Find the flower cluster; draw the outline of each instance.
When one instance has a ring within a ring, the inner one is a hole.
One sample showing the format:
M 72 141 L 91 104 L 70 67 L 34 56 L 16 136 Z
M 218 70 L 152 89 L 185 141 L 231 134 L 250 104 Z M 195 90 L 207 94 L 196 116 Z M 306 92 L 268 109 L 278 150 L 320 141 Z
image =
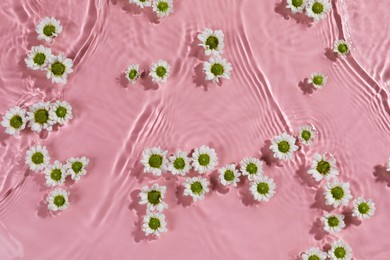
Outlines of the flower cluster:
M 142 9 L 146 7 L 152 7 L 153 13 L 154 11 L 159 18 L 165 17 L 173 13 L 174 9 L 173 4 L 173 0 L 129 0 L 129 2 L 135 4 Z
M 326 260 L 329 256 L 329 259 L 334 260 L 351 260 L 352 258 L 352 250 L 350 246 L 345 242 L 343 240 L 339 239 L 339 240 L 334 241 L 330 244 L 330 248 L 328 252 L 325 252 L 318 248 L 311 248 L 302 254 L 301 259 L 304 260 L 310 260 L 314 259 L 321 260 Z
M 312 18 L 313 20 L 317 22 L 322 19 L 326 18 L 327 14 L 331 11 L 332 6 L 330 1 L 328 0 L 287 0 L 286 7 L 290 9 L 294 13 L 301 13 L 305 11 L 307 16 Z
M 152 80 L 153 82 L 160 83 L 165 83 L 169 77 L 171 68 L 167 61 L 163 60 L 160 60 L 152 64 L 149 70 L 149 76 Z M 142 73 L 140 71 L 139 64 L 133 64 L 129 65 L 125 72 L 125 76 L 128 81 L 133 84 L 135 84 L 138 79 L 140 78 Z
M 5 133 L 12 135 L 18 135 L 21 130 L 25 129 L 26 125 L 31 128 L 32 131 L 36 132 L 40 132 L 43 130 L 52 131 L 52 127 L 56 124 L 63 125 L 69 121 L 72 117 L 72 108 L 70 104 L 65 101 L 58 100 L 52 103 L 48 102 L 38 102 L 29 106 L 28 111 L 27 111 L 21 107 L 17 106 L 10 108 L 5 114 L 2 119 L 1 124 L 5 129 Z

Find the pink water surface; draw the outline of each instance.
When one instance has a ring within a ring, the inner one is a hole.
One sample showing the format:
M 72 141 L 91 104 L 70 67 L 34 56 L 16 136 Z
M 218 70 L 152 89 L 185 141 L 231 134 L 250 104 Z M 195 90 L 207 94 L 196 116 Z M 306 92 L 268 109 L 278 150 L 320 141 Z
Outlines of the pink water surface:
M 0 259 L 186 259 L 295 260 L 305 250 L 313 246 L 325 247 L 339 237 L 352 246 L 355 260 L 390 260 L 390 175 L 384 171 L 384 164 L 390 155 L 390 111 L 389 106 L 390 60 L 390 1 L 334 0 L 332 11 L 326 19 L 315 25 L 300 15 L 292 15 L 279 0 L 175 0 L 175 13 L 159 21 L 149 9 L 142 11 L 124 0 L 51 1 L 47 0 L 0 1 L 0 115 L 13 105 L 27 106 L 37 101 L 63 99 L 70 102 L 74 109 L 74 119 L 67 125 L 49 134 L 37 134 L 25 129 L 19 137 L 8 136 L 0 128 Z M 254 203 L 248 191 L 247 181 L 236 188 L 222 189 L 212 178 L 213 188 L 204 200 L 194 204 L 182 195 L 182 179 L 167 174 L 159 179 L 143 174 L 139 159 L 144 147 L 160 146 L 174 152 L 179 149 L 188 151 L 203 144 L 215 147 L 221 165 L 238 161 L 247 156 L 256 156 L 266 161 L 265 174 L 273 178 L 278 186 L 276 195 L 267 203 Z M 324 234 L 318 220 L 325 208 L 320 186 L 305 173 L 315 152 L 335 154 L 342 180 L 351 181 L 352 195 L 370 197 L 377 203 L 377 213 L 371 220 L 359 221 L 351 218 L 348 208 L 334 211 L 347 213 L 347 227 L 337 235 Z M 45 197 L 49 190 L 45 187 L 43 175 L 30 172 L 24 164 L 25 151 L 30 146 L 38 143 L 46 145 L 52 158 L 65 161 L 68 157 L 85 155 L 91 159 L 87 175 L 77 184 L 68 183 L 70 194 L 70 207 L 59 215 L 48 213 Z M 75 62 L 74 70 L 65 86 L 51 84 L 40 72 L 27 70 L 23 60 L 31 47 L 42 43 L 36 39 L 35 24 L 45 16 L 54 16 L 62 22 L 63 32 L 49 45 L 55 53 L 63 52 Z M 224 57 L 230 61 L 234 69 L 230 80 L 218 85 L 205 82 L 201 67 L 205 57 L 196 40 L 196 35 L 207 27 L 224 30 L 225 39 Z M 166 212 L 169 231 L 157 239 L 145 238 L 140 226 L 146 208 L 138 205 L 138 193 L 141 186 L 155 182 L 168 186 L 166 201 L 170 207 Z M 285 131 L 296 134 L 299 126 L 306 123 L 314 123 L 320 134 L 312 146 L 300 150 L 293 161 L 281 162 L 273 159 L 268 147 L 273 136 Z M 145 69 L 157 59 L 165 59 L 172 65 L 172 73 L 167 83 L 159 86 L 145 78 L 134 85 L 127 84 L 122 73 L 129 64 L 138 63 Z M 324 89 L 310 93 L 303 80 L 316 70 L 329 76 L 329 83 Z M 351 55 L 344 60 L 333 55 L 329 48 L 337 38 L 345 38 L 353 44 Z

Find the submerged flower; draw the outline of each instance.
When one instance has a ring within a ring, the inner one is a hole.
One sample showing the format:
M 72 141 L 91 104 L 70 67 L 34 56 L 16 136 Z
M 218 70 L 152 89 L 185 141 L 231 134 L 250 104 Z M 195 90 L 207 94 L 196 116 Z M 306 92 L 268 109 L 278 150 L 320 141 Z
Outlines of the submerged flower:
M 87 172 L 85 168 L 87 167 L 89 163 L 89 159 L 83 156 L 83 157 L 78 158 L 74 158 L 74 157 L 68 159 L 66 163 L 67 174 L 70 175 L 73 180 L 78 181 L 79 181 L 81 177 L 87 174 Z
M 330 11 L 332 7 L 331 2 L 330 4 L 329 0 L 309 0 L 306 6 L 306 15 L 312 18 L 316 21 L 318 21 L 325 18 Z
M 262 176 L 263 172 L 263 165 L 262 161 L 256 158 L 250 157 L 246 157 L 248 158 L 244 158 L 240 163 L 240 169 L 242 173 L 243 176 L 247 176 L 248 178 L 248 180 L 252 181 L 256 178 Z
M 52 124 L 53 124 L 57 123 L 62 125 L 68 122 L 73 117 L 72 112 L 72 108 L 70 104 L 68 102 L 64 101 L 57 100 L 57 101 L 51 104 L 51 107 L 49 113 L 49 117 Z
M 331 248 L 328 252 L 328 255 L 331 260 L 351 260 L 352 258 L 352 250 L 350 246 L 342 240 L 340 239 L 331 243 Z
M 48 18 L 50 17 L 46 17 L 40 21 L 37 25 L 36 27 L 36 31 L 38 34 L 37 39 L 40 40 L 44 40 L 48 42 L 51 42 L 53 38 L 59 35 L 62 31 L 62 26 L 60 25 L 60 21 L 55 19 L 54 17 Z
M 335 53 L 336 53 L 342 57 L 345 58 L 349 52 L 351 47 L 349 43 L 347 41 L 343 40 L 339 40 L 335 41 L 333 49 Z
M 129 65 L 125 72 L 125 76 L 128 80 L 130 82 L 134 84 L 140 76 L 139 67 L 138 63 L 133 65 Z
M 194 201 L 200 200 L 204 200 L 205 194 L 209 192 L 209 182 L 206 178 L 200 177 L 194 177 L 192 178 L 186 178 L 184 185 L 185 189 L 184 190 L 184 195 L 186 196 L 190 196 L 192 197 Z
M 141 200 L 140 198 L 139 204 L 143 205 L 147 204 L 147 210 L 150 211 L 162 211 L 167 208 L 168 208 L 168 206 L 163 200 L 165 196 L 166 190 L 166 186 L 159 186 L 156 182 L 155 185 L 154 183 L 150 189 L 146 184 L 141 190 L 140 195 Z
M 287 2 L 286 7 L 291 9 L 292 13 L 302 13 L 306 5 L 307 0 L 287 0 Z
M 375 204 L 371 199 L 365 199 L 361 196 L 354 200 L 353 205 L 353 210 L 352 214 L 354 217 L 358 217 L 360 219 L 368 219 L 372 217 L 375 213 L 376 209 Z
M 299 135 L 298 137 L 302 144 L 308 146 L 312 144 L 314 138 L 316 137 L 317 133 L 315 129 L 312 125 L 304 125 L 299 127 Z
M 29 107 L 29 111 L 27 113 L 28 126 L 31 127 L 31 130 L 37 132 L 41 132 L 44 128 L 48 131 L 52 131 L 52 124 L 50 121 L 49 115 L 50 107 L 50 102 L 39 102 L 34 104 Z
M 230 164 L 218 170 L 219 174 L 219 178 L 222 185 L 226 186 L 230 185 L 237 186 L 237 183 L 240 181 L 239 176 L 241 175 L 239 171 L 237 170 L 237 166 L 234 164 Z
M 324 195 L 326 200 L 326 204 L 329 205 L 334 205 L 332 206 L 336 208 L 339 206 L 346 206 L 348 203 L 352 198 L 352 196 L 350 190 L 350 186 L 349 182 L 344 183 L 340 182 L 336 179 L 332 182 L 328 182 L 324 187 Z
M 134 3 L 135 4 L 141 8 L 143 8 L 148 7 L 152 5 L 152 1 L 150 0 L 129 0 L 130 3 Z
M 68 198 L 69 194 L 70 193 L 65 190 L 60 188 L 57 188 L 49 193 L 49 195 L 47 199 L 48 203 L 48 209 L 52 211 L 60 211 L 64 210 L 69 207 L 69 202 Z
M 164 150 L 163 150 L 159 147 L 155 147 L 153 148 L 148 148 L 144 149 L 142 156 L 141 162 L 144 166 L 144 172 L 147 173 L 152 173 L 153 175 L 160 176 L 162 175 L 162 173 L 166 172 L 168 167 L 168 161 L 166 157 L 168 151 Z
M 167 80 L 170 74 L 170 65 L 164 60 L 159 60 L 159 61 L 153 64 L 152 65 L 150 69 L 149 75 L 152 79 L 154 82 L 158 82 L 165 83 Z
M 321 219 L 324 225 L 324 230 L 331 233 L 337 233 L 341 231 L 346 226 L 344 220 L 344 215 L 340 214 L 330 214 L 327 211 Z
M 254 199 L 260 201 L 269 201 L 271 197 L 272 198 L 275 193 L 276 188 L 276 184 L 274 183 L 273 179 L 266 176 L 260 176 L 253 181 L 250 186 L 250 190 L 253 195 Z
M 1 125 L 6 128 L 5 133 L 12 135 L 17 135 L 21 132 L 20 131 L 24 129 L 26 125 L 26 111 L 20 107 L 16 106 L 11 108 L 6 112 L 2 118 Z
M 152 7 L 154 12 L 158 15 L 157 16 L 161 18 L 167 16 L 172 13 L 173 13 L 174 10 L 173 5 L 173 0 L 155 0 L 153 3 Z
M 167 232 L 167 224 L 165 219 L 165 215 L 163 213 L 159 213 L 147 212 L 143 220 L 143 224 L 142 228 L 146 235 L 156 235 L 158 238 L 162 232 Z
M 327 81 L 327 76 L 321 73 L 312 73 L 311 76 L 308 81 L 311 84 L 317 89 L 321 89 L 326 85 Z
M 336 165 L 336 161 L 332 155 L 325 154 L 321 155 L 317 153 L 314 156 L 311 167 L 307 172 L 309 174 L 317 181 L 321 181 L 323 179 L 329 180 L 330 178 L 335 177 L 339 174 Z
M 25 158 L 25 162 L 29 167 L 29 169 L 35 172 L 41 171 L 42 170 L 48 165 L 50 161 L 50 157 L 47 150 L 45 146 L 38 145 L 30 147 L 29 150 L 27 150 Z
M 280 135 L 275 137 L 272 141 L 270 148 L 274 153 L 274 157 L 283 160 L 292 160 L 294 156 L 294 152 L 298 150 L 299 146 L 295 145 L 296 140 L 297 139 L 292 136 L 291 136 L 284 132 Z
M 27 56 L 27 58 L 25 58 L 25 62 L 28 68 L 34 70 L 41 70 L 45 69 L 48 63 L 52 56 L 51 48 L 47 48 L 41 45 L 38 46 L 33 46 L 29 52 Z
M 211 57 L 207 62 L 206 60 L 203 64 L 203 69 L 206 75 L 206 80 L 211 80 L 218 83 L 221 78 L 227 79 L 230 79 L 230 73 L 232 69 L 232 68 L 231 64 L 226 61 L 227 60 L 218 56 L 217 56 L 215 57 Z
M 188 173 L 191 168 L 191 161 L 186 152 L 178 151 L 173 155 L 169 157 L 169 161 L 168 170 L 169 171 L 174 175 L 180 175 L 184 176 Z
M 217 155 L 214 149 L 204 145 L 200 147 L 195 149 L 192 155 L 192 164 L 193 168 L 201 174 L 212 171 L 218 164 L 218 160 Z
M 48 79 L 51 79 L 52 83 L 66 84 L 68 75 L 69 74 L 73 72 L 73 63 L 72 59 L 65 57 L 65 55 L 61 53 L 57 56 L 53 56 L 50 58 L 48 66 L 46 75 Z
M 49 187 L 60 185 L 64 184 L 66 176 L 67 176 L 66 169 L 65 165 L 58 161 L 55 161 L 53 164 L 49 165 L 45 168 L 44 173 L 46 181 L 46 185 Z
M 222 31 L 223 30 L 214 30 L 207 28 L 200 34 L 198 34 L 198 39 L 202 42 L 198 45 L 201 46 L 205 49 L 205 54 L 208 55 L 219 55 L 223 53 L 224 43 L 224 35 Z
M 302 260 L 326 260 L 327 256 L 327 254 L 318 248 L 311 248 L 302 254 Z

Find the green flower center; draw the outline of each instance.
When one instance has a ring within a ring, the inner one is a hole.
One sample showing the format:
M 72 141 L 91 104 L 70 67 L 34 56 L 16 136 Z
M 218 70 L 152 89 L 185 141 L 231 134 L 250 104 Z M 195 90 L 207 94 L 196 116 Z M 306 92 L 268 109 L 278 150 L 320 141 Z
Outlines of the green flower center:
M 219 76 L 223 75 L 224 71 L 224 66 L 218 63 L 216 63 L 212 65 L 210 71 L 211 69 L 211 71 L 215 76 Z
M 169 6 L 167 2 L 159 2 L 157 5 L 157 9 L 161 12 L 166 12 L 169 8 Z
M 218 48 L 219 42 L 218 38 L 215 36 L 209 36 L 206 41 L 206 47 L 207 45 L 209 49 L 213 50 Z
M 264 182 L 259 183 L 257 185 L 257 189 L 258 193 L 264 195 L 268 194 L 269 190 L 269 186 L 268 183 Z
M 233 181 L 235 176 L 233 171 L 231 170 L 226 170 L 224 174 L 224 179 L 227 181 Z
M 319 75 L 315 75 L 317 76 L 314 76 L 312 80 L 315 85 L 322 85 L 324 80 L 323 76 Z
M 56 115 L 60 118 L 64 118 L 67 114 L 67 109 L 65 107 L 59 106 L 61 107 L 58 107 L 56 111 Z
M 337 227 L 339 225 L 339 221 L 337 217 L 333 216 L 332 216 L 330 217 L 329 217 L 327 221 L 328 221 L 328 225 L 331 227 Z
M 316 14 L 320 14 L 322 13 L 324 8 L 323 4 L 319 2 L 315 2 L 312 7 L 312 11 Z
M 158 66 L 156 69 L 156 73 L 158 77 L 163 78 L 166 74 L 167 71 L 165 67 L 161 66 Z
M 53 36 L 53 35 L 56 31 L 56 27 L 53 25 L 50 24 L 46 25 L 43 29 L 43 33 L 47 36 L 49 37 Z
M 129 79 L 134 80 L 138 75 L 138 71 L 134 69 L 132 69 L 128 74 Z
M 31 159 L 33 163 L 38 165 L 43 163 L 44 161 L 44 157 L 43 153 L 39 152 L 34 153 L 31 158 Z
M 283 153 L 285 153 L 289 152 L 290 148 L 290 144 L 286 141 L 282 141 L 278 143 L 278 150 Z
M 200 154 L 198 158 L 198 161 L 201 166 L 207 166 L 210 162 L 210 156 L 207 154 Z
M 161 224 L 159 219 L 157 218 L 152 217 L 151 219 L 150 217 L 149 223 L 149 227 L 153 230 L 158 230 L 156 229 L 160 228 Z
M 64 205 L 65 204 L 65 200 L 64 196 L 60 195 L 58 195 L 54 197 L 54 199 L 53 203 L 58 207 L 60 207 Z
M 153 168 L 160 168 L 162 164 L 163 160 L 162 156 L 158 154 L 152 154 L 149 159 L 149 165 Z
M 370 208 L 368 204 L 369 203 L 364 202 L 358 205 L 358 211 L 362 214 L 367 214 L 369 212 Z
M 320 174 L 325 175 L 329 173 L 331 166 L 329 162 L 322 160 L 318 162 L 316 169 Z
M 153 191 L 149 191 L 147 195 L 148 197 L 148 202 L 152 204 L 152 205 L 156 205 L 159 204 L 162 196 L 161 197 L 161 192 L 156 190 L 151 190 Z
M 331 193 L 334 199 L 339 200 L 343 198 L 344 196 L 344 190 L 340 187 L 336 186 L 338 187 L 335 187 L 331 189 Z
M 45 109 L 40 109 L 35 112 L 34 117 L 35 121 L 40 124 L 44 124 L 48 122 L 49 118 L 49 114 L 47 110 Z
M 72 163 L 72 166 L 71 167 L 73 171 L 77 174 L 82 170 L 83 166 L 84 165 L 80 162 L 79 161 Z
M 334 255 L 338 258 L 344 258 L 346 254 L 346 250 L 342 247 L 337 247 L 334 251 Z
M 53 169 L 50 175 L 51 179 L 55 181 L 59 181 L 61 179 L 62 175 L 62 173 L 60 169 Z
M 308 259 L 309 260 L 320 260 L 320 258 L 319 257 L 315 255 L 311 255 Z
M 11 118 L 10 123 L 11 127 L 12 127 L 16 129 L 20 128 L 22 126 L 23 122 L 22 118 L 18 115 L 15 115 Z
M 306 141 L 309 141 L 311 137 L 311 132 L 307 130 L 303 130 L 301 134 L 301 138 Z
M 38 53 L 34 56 L 33 60 L 35 64 L 39 65 L 43 65 L 46 60 L 46 57 L 44 53 Z
M 339 52 L 343 54 L 347 53 L 349 49 L 347 44 L 343 43 L 342 43 L 340 44 L 339 44 L 337 48 Z
M 184 169 L 185 165 L 185 160 L 182 158 L 176 158 L 173 164 L 174 168 L 178 170 L 180 170 Z
M 51 66 L 50 71 L 56 76 L 61 76 L 65 73 L 66 67 L 64 64 L 58 61 L 54 62 Z
M 302 6 L 303 2 L 303 0 L 292 0 L 292 4 L 294 7 L 298 7 Z
M 258 170 L 258 169 L 257 165 L 254 163 L 250 163 L 246 166 L 246 170 L 249 174 L 253 175 L 251 174 L 256 174 Z
M 194 182 L 193 184 L 192 182 L 190 189 L 191 187 L 191 191 L 195 194 L 201 194 L 203 190 L 203 186 L 202 185 L 200 182 Z

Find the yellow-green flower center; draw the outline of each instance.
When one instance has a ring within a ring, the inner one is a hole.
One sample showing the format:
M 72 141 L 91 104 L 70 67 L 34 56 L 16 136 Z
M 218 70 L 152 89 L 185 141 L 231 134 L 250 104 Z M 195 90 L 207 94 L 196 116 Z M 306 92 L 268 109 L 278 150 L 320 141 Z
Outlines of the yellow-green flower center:
M 344 54 L 348 52 L 349 50 L 348 45 L 344 43 L 340 43 L 337 48 L 340 53 Z
M 167 71 L 165 67 L 163 66 L 158 66 L 156 69 L 156 73 L 158 77 L 163 78 L 166 74 Z
M 20 128 L 22 126 L 23 122 L 22 118 L 18 115 L 14 115 L 11 119 L 10 122 L 10 126 L 16 129 Z
M 50 24 L 46 25 L 43 29 L 43 33 L 47 36 L 49 37 L 53 36 L 53 35 L 56 31 L 56 27 L 54 25 Z
M 214 76 L 219 76 L 223 75 L 224 71 L 224 66 L 218 63 L 216 63 L 212 65 L 210 70 L 212 74 L 216 75 Z
M 257 184 L 257 190 L 259 194 L 264 195 L 268 194 L 269 190 L 269 186 L 268 183 L 264 182 L 261 182 Z
M 169 6 L 167 2 L 163 1 L 159 2 L 157 5 L 157 9 L 161 12 L 166 12 L 169 8 Z
M 185 167 L 185 161 L 184 159 L 179 157 L 180 158 L 176 158 L 174 161 L 173 165 L 175 169 L 180 170 L 184 169 Z
M 339 200 L 343 198 L 344 196 L 344 191 L 341 187 L 337 186 L 331 189 L 331 193 L 334 199 Z
M 163 160 L 163 157 L 161 155 L 157 154 L 152 154 L 150 157 L 148 162 L 149 162 L 150 167 L 155 168 L 160 168 L 162 164 Z
M 35 110 L 34 116 L 35 122 L 36 122 L 42 125 L 43 124 L 47 123 L 49 119 L 49 112 L 45 109 L 40 109 L 36 111 Z
M 147 195 L 148 199 L 149 200 L 147 201 L 153 205 L 155 205 L 159 204 L 162 197 L 161 194 L 161 192 L 156 190 L 151 190 L 153 191 L 149 191 Z
M 332 227 L 337 227 L 339 225 L 339 221 L 337 217 L 333 216 L 332 216 L 328 218 L 327 221 L 329 226 Z
M 281 153 L 285 153 L 289 152 L 290 148 L 290 144 L 286 141 L 282 141 L 278 143 L 278 149 Z
M 209 49 L 214 50 L 218 48 L 219 42 L 218 38 L 217 37 L 212 35 L 208 37 L 205 44 L 206 44 L 206 47 L 207 45 Z
M 342 247 L 338 247 L 334 250 L 334 254 L 337 258 L 342 259 L 344 258 L 346 254 L 346 250 Z
M 197 181 L 197 182 L 192 183 L 190 187 L 192 192 L 195 194 L 199 194 L 198 195 L 202 193 L 203 189 L 203 187 L 201 183 Z
M 42 65 L 43 65 L 46 60 L 46 57 L 44 53 L 36 53 L 33 59 L 34 63 L 41 66 Z
M 65 73 L 66 67 L 62 62 L 57 61 L 52 64 L 51 63 L 50 71 L 56 76 L 61 76 Z
M 362 204 L 361 202 L 358 206 L 358 211 L 362 214 L 367 214 L 369 212 L 370 208 L 368 204 L 369 203 L 364 202 Z
M 233 181 L 235 176 L 233 171 L 231 170 L 226 170 L 224 173 L 224 179 L 227 181 Z
M 205 166 L 209 165 L 210 161 L 210 156 L 207 154 L 200 154 L 198 158 L 198 161 L 201 166 Z
M 73 162 L 71 167 L 72 169 L 76 174 L 80 173 L 83 167 L 83 166 L 82 162 L 78 161 L 74 162 Z
M 37 165 L 42 164 L 44 161 L 44 156 L 42 152 L 37 152 L 33 154 L 31 158 L 32 162 Z
M 151 219 L 150 217 L 149 223 L 149 227 L 153 230 L 158 230 L 156 229 L 160 228 L 161 224 L 159 219 L 157 218 L 152 217 Z
M 246 167 L 246 170 L 249 174 L 253 175 L 251 174 L 256 174 L 258 170 L 258 168 L 256 164 L 254 163 L 248 163 Z
M 303 2 L 303 0 L 292 0 L 292 4 L 294 7 L 298 7 L 302 6 Z
M 319 2 L 316 2 L 312 5 L 312 9 L 313 13 L 317 14 L 321 14 L 323 12 L 324 8 L 323 4 Z
M 134 69 L 132 69 L 128 74 L 129 79 L 133 80 L 137 78 L 138 74 L 138 71 Z
M 306 141 L 309 141 L 311 137 L 311 132 L 307 130 L 303 130 L 301 134 L 301 138 Z
M 64 118 L 67 114 L 67 109 L 64 107 L 61 106 L 57 108 L 55 112 L 58 117 L 60 118 Z
M 309 260 L 320 260 L 320 258 L 319 257 L 315 255 L 311 255 L 308 259 Z
M 329 162 L 322 160 L 318 162 L 316 169 L 320 174 L 325 175 L 329 173 L 331 168 L 331 166 Z
M 312 80 L 315 85 L 322 85 L 324 81 L 324 77 L 320 75 L 315 75 L 317 76 L 314 76 Z
M 50 176 L 52 180 L 57 181 L 61 180 L 62 175 L 62 171 L 59 169 L 53 169 L 50 175 Z
M 64 196 L 60 195 L 58 195 L 54 197 L 54 199 L 53 203 L 58 207 L 60 207 L 64 205 L 65 204 L 65 200 Z

